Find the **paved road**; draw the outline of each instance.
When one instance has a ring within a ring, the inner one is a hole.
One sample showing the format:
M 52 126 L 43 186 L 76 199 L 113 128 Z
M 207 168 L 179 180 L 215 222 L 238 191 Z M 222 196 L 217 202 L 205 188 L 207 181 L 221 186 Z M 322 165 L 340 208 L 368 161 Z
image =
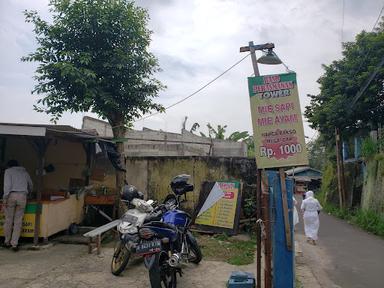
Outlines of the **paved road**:
M 315 275 L 320 278 L 323 287 L 362 288 L 384 288 L 384 240 L 380 238 L 363 231 L 358 228 L 325 213 L 320 213 L 320 223 L 319 240 L 317 247 L 304 242 L 302 218 L 297 228 L 298 238 L 302 243 L 304 255 L 307 261 Z

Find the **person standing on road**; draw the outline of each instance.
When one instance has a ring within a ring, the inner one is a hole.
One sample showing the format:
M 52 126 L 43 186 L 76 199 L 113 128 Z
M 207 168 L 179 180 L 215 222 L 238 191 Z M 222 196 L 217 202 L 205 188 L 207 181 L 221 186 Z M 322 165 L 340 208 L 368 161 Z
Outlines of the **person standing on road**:
M 314 194 L 313 191 L 308 191 L 305 196 L 305 200 L 302 201 L 301 209 L 303 212 L 304 226 L 305 234 L 309 243 L 315 245 L 318 238 L 319 222 L 319 213 L 322 208 L 318 200 L 314 198 Z
M 27 200 L 27 194 L 32 191 L 33 185 L 30 176 L 24 167 L 20 166 L 16 160 L 11 160 L 7 163 L 8 169 L 5 170 L 4 179 L 4 187 L 3 202 L 5 218 L 4 229 L 4 234 L 5 238 L 4 243 L 4 247 L 11 248 L 15 251 L 18 251 L 18 242 L 22 227 L 22 221 Z

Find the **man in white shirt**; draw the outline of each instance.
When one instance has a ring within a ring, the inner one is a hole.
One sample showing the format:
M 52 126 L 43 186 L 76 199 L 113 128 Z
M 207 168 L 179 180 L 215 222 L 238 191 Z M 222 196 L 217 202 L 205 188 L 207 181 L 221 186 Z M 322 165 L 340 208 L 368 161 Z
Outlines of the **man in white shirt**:
M 11 246 L 14 251 L 18 251 L 18 242 L 22 227 L 22 221 L 27 200 L 27 194 L 32 191 L 33 185 L 30 176 L 24 167 L 20 166 L 16 160 L 10 160 L 8 163 L 8 169 L 5 170 L 4 179 L 4 184 L 3 205 L 5 206 L 4 215 L 5 213 L 4 233 L 5 239 L 4 246 L 10 248 Z

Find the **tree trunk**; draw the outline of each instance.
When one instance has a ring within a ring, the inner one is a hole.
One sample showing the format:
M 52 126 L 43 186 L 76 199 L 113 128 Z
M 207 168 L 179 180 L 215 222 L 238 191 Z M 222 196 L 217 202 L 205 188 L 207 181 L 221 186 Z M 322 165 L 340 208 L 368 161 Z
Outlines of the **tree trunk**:
M 124 121 L 116 121 L 112 126 L 112 127 L 114 138 L 116 142 L 117 150 L 120 155 L 120 160 L 124 167 L 125 167 L 124 143 L 125 133 L 126 133 L 126 129 Z M 116 218 L 120 216 L 119 210 L 120 202 L 120 192 L 125 183 L 125 173 L 124 171 L 116 170 L 116 189 L 115 202 L 113 214 L 113 218 Z

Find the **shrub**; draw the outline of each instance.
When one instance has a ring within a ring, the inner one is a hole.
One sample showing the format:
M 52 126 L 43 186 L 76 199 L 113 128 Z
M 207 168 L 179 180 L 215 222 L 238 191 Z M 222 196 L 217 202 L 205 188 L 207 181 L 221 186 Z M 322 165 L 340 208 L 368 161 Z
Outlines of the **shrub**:
M 378 150 L 377 143 L 374 141 L 369 137 L 368 137 L 363 140 L 361 148 L 361 152 L 362 156 L 366 159 L 371 159 L 374 157 Z

